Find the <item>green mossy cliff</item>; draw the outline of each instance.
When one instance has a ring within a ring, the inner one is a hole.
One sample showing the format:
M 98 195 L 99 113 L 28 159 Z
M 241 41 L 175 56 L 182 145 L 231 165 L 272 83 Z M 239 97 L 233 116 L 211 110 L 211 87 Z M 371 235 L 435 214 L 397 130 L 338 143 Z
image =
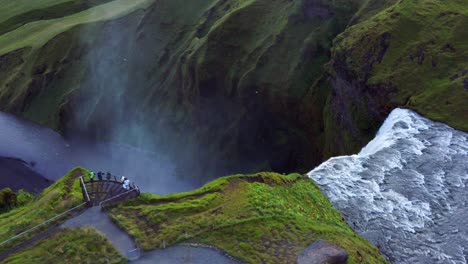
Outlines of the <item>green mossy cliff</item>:
M 137 198 L 104 208 L 115 223 L 132 236 L 139 247 L 147 251 L 184 242 L 211 245 L 238 259 L 251 263 L 294 263 L 300 253 L 314 241 L 323 240 L 341 247 L 349 253 L 348 263 L 367 263 L 371 264 L 388 263 L 374 246 L 354 232 L 346 223 L 340 213 L 336 211 L 312 180 L 305 175 L 295 174 L 285 175 L 265 172 L 249 175 L 236 175 L 219 178 L 194 191 L 161 196 L 145 193 Z M 91 228 L 62 229 L 50 237 L 40 240 L 5 259 L 4 263 L 87 263 L 91 261 L 98 263 L 126 263 L 124 259 L 103 235 Z M 42 192 L 36 199 L 6 213 L 0 213 L 0 242 L 52 217 L 82 202 L 83 198 L 77 177 L 89 172 L 80 168 L 73 170 Z M 43 227 L 0 248 L 0 254 L 26 240 L 46 228 L 51 228 L 67 217 Z
M 77 228 L 73 229 L 63 229 L 46 239 L 38 242 L 32 246 L 9 257 L 2 262 L 3 264 L 44 263 L 42 264 L 51 263 L 63 264 L 76 263 L 100 263 L 119 264 L 128 263 L 127 259 L 118 252 L 112 245 L 105 236 L 96 231 L 94 228 Z
M 300 174 L 282 175 L 274 173 L 260 173 L 252 175 L 237 175 L 220 178 L 192 192 L 161 196 L 146 194 L 110 209 L 110 214 L 115 222 L 135 238 L 137 244 L 144 250 L 150 250 L 182 242 L 201 243 L 214 246 L 241 260 L 251 263 L 294 263 L 301 251 L 316 240 L 324 240 L 342 247 L 349 253 L 348 263 L 387 263 L 376 248 L 349 228 L 343 218 L 332 206 L 311 179 Z
M 84 202 L 79 180 L 78 177 L 82 175 L 86 175 L 87 171 L 81 168 L 75 168 L 53 184 L 42 191 L 38 196 L 33 199 L 30 197 L 19 207 L 13 209 L 5 213 L 0 213 L 0 243 L 47 220 L 67 210 Z M 0 253 L 10 249 L 15 246 L 52 226 L 54 221 L 35 229 L 29 233 L 1 246 Z M 67 215 L 55 221 L 55 224 L 66 219 Z
M 366 17 L 356 16 L 352 25 L 334 39 L 331 60 L 328 64 L 329 85 L 333 88 L 324 112 L 329 121 L 326 131 L 327 141 L 326 151 L 331 155 L 348 152 L 350 144 L 355 149 L 359 149 L 366 141 L 359 140 L 373 137 L 375 130 L 394 107 L 410 108 L 431 119 L 444 122 L 458 129 L 468 131 L 468 34 L 466 30 L 468 26 L 468 6 L 466 1 L 460 0 L 441 1 L 435 0 L 418 0 L 414 1 L 388 1 L 383 5 L 377 7 L 370 1 L 367 12 L 375 12 L 374 16 Z M 331 139 L 340 139 L 334 143 Z
M 396 106 L 410 107 L 428 117 L 445 122 L 459 129 L 467 130 L 467 50 L 466 45 L 467 9 L 462 0 L 375 1 L 325 0 L 183 0 L 94 1 L 85 5 L 85 1 L 48 0 L 33 4 L 24 1 L 14 7 L 1 0 L 11 11 L 0 17 L 0 91 L 0 110 L 17 114 L 66 133 L 78 133 L 148 146 L 153 145 L 176 158 L 177 163 L 194 174 L 217 175 L 243 171 L 273 170 L 283 172 L 308 170 L 329 156 L 357 151 L 371 138 L 388 113 Z

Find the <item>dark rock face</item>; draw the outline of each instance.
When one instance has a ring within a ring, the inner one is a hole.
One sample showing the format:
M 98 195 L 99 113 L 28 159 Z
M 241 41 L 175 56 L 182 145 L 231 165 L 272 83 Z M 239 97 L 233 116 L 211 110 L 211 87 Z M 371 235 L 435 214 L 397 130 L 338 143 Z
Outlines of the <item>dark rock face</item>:
M 410 14 L 404 14 L 401 10 L 413 10 L 414 6 L 405 1 L 398 1 L 394 7 L 379 13 L 380 18 L 374 17 L 367 18 L 366 21 L 347 28 L 344 32 L 335 38 L 332 50 L 331 68 L 329 78 L 332 91 L 329 108 L 329 127 L 327 135 L 339 139 L 338 145 L 328 146 L 324 149 L 332 155 L 347 153 L 357 150 L 353 143 L 357 141 L 361 143 L 370 139 L 385 117 L 396 107 L 410 108 L 432 119 L 445 122 L 452 126 L 462 130 L 468 129 L 466 121 L 466 101 L 468 97 L 464 90 L 465 84 L 462 79 L 468 55 L 466 51 L 460 52 L 461 44 L 467 35 L 460 35 L 458 30 L 467 23 L 455 11 L 466 6 L 453 6 L 449 16 L 440 16 L 440 6 L 431 6 L 431 12 L 417 18 Z M 446 25 L 435 31 L 429 26 L 432 21 Z M 414 24 L 413 28 L 401 26 L 400 21 L 410 21 Z M 433 39 L 425 32 L 442 37 L 437 40 Z M 417 34 L 424 37 L 418 39 Z M 443 104 L 440 98 L 444 98 Z
M 390 84 L 370 85 L 366 85 L 365 82 L 360 82 L 358 77 L 347 69 L 343 61 L 346 58 L 335 57 L 332 61 L 335 73 L 334 75 L 329 77 L 328 81 L 331 88 L 331 94 L 326 106 L 324 115 L 328 117 L 328 126 L 325 127 L 325 137 L 324 156 L 329 157 L 357 151 L 371 139 L 375 134 L 379 125 L 381 124 L 388 114 L 397 104 L 387 99 L 395 92 L 395 88 Z
M 47 179 L 38 173 L 33 170 L 28 164 L 21 160 L 13 158 L 8 158 L 0 157 L 0 190 L 4 188 L 10 188 L 14 191 L 19 191 L 17 190 L 23 189 L 29 192 L 39 192 L 53 183 L 53 181 Z
M 287 172 L 300 171 L 304 172 L 322 161 L 323 135 L 323 110 L 329 91 L 324 87 L 317 88 L 313 85 L 320 80 L 324 71 L 322 65 L 329 60 L 333 38 L 345 28 L 348 21 L 357 8 L 351 0 L 349 5 L 337 5 L 321 0 L 281 1 L 257 0 L 239 9 L 235 1 L 207 1 L 195 0 L 187 14 L 179 13 L 182 1 L 157 1 L 151 6 L 115 20 L 78 26 L 55 37 L 40 49 L 40 54 L 34 61 L 31 54 L 22 54 L 23 68 L 31 68 L 31 81 L 22 81 L 27 86 L 17 90 L 25 93 L 16 97 L 12 106 L 0 106 L 0 110 L 11 112 L 61 131 L 67 135 L 74 133 L 102 140 L 123 140 L 133 145 L 138 145 L 170 154 L 181 167 L 181 171 L 191 171 L 190 178 L 197 174 L 207 178 L 240 172 L 269 171 Z M 28 75 L 17 78 L 28 79 Z
M 330 244 L 322 240 L 318 240 L 302 251 L 298 258 L 297 263 L 300 264 L 345 264 L 349 256 L 347 252 L 342 248 L 336 245 Z

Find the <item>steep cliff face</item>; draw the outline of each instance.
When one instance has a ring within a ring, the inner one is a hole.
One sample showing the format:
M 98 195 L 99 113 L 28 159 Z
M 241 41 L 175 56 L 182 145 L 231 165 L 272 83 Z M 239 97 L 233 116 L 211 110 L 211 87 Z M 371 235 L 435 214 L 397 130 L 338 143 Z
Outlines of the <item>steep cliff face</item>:
M 394 107 L 401 106 L 410 108 L 432 119 L 445 122 L 454 127 L 466 131 L 468 127 L 468 54 L 467 43 L 468 9 L 465 1 L 454 0 L 445 2 L 424 0 L 417 1 L 391 1 L 382 6 L 376 14 L 366 19 L 357 18 L 357 23 L 349 27 L 335 39 L 332 51 L 332 58 L 329 64 L 329 83 L 332 88 L 332 94 L 326 107 L 329 119 L 326 137 L 342 139 L 338 144 L 329 140 L 326 150 L 330 155 L 347 152 L 356 148 L 371 138 L 376 128 Z
M 181 3 L 173 2 L 167 3 L 150 14 L 142 26 L 156 25 L 155 37 L 163 38 L 159 51 L 155 51 L 155 60 L 158 61 L 156 74 L 151 77 L 151 92 L 144 104 L 146 110 L 169 114 L 165 128 L 170 127 L 182 134 L 187 130 L 195 135 L 187 139 L 187 144 L 194 149 L 186 155 L 187 162 L 193 158 L 193 152 L 208 153 L 210 157 L 216 156 L 219 160 L 216 165 L 229 171 L 242 170 L 270 169 L 278 171 L 289 171 L 307 167 L 313 162 L 321 160 L 322 109 L 326 91 L 311 89 L 321 76 L 322 66 L 328 59 L 328 53 L 333 37 L 345 27 L 353 8 L 348 2 L 344 7 L 338 3 L 333 5 L 324 1 L 218 1 L 203 10 L 194 21 L 188 21 L 184 13 L 180 17 L 172 15 Z M 193 9 L 202 7 L 201 3 L 193 3 Z M 165 14 L 172 14 L 166 19 L 161 19 Z M 173 28 L 180 28 L 179 32 Z
M 134 144 L 157 145 L 177 157 L 180 163 L 198 170 L 220 173 L 266 169 L 289 171 L 308 168 L 322 159 L 323 138 L 322 111 L 328 90 L 312 88 L 323 73 L 322 65 L 328 60 L 332 39 L 343 30 L 357 7 L 348 1 L 329 2 L 325 1 L 234 1 L 172 1 L 142 1 L 127 7 L 115 1 L 53 20 L 40 20 L 7 32 L 0 38 L 2 58 L 2 73 L 9 77 L 3 79 L 0 97 L 2 110 L 12 112 L 67 133 L 78 133 L 130 142 Z M 40 43 L 24 37 L 41 25 L 50 27 L 33 32 Z M 201 161 L 207 157 L 216 157 L 214 161 L 200 167 Z M 112 10 L 113 14 L 109 14 L 103 9 Z
M 242 171 L 273 170 L 282 172 L 306 170 L 331 155 L 355 151 L 366 143 L 392 108 L 403 105 L 413 108 L 429 117 L 444 121 L 459 128 L 466 129 L 466 91 L 465 87 L 466 33 L 462 29 L 467 20 L 462 1 L 452 0 L 443 5 L 437 1 L 386 1 L 266 0 L 183 0 L 93 1 L 84 6 L 85 1 L 48 0 L 38 4 L 24 6 L 22 12 L 17 5 L 12 13 L 0 20 L 0 50 L 0 110 L 14 113 L 69 134 L 77 134 L 129 143 L 171 154 L 181 164 L 195 174 L 216 175 Z

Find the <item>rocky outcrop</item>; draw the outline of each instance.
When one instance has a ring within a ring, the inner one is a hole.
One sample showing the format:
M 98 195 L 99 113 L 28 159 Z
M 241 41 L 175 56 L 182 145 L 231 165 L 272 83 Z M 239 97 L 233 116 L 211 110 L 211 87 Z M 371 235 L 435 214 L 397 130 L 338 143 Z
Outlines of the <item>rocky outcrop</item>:
M 322 240 L 318 240 L 313 243 L 302 251 L 297 260 L 297 264 L 345 264 L 349 256 L 347 252 L 344 249 L 337 245 L 334 245 Z

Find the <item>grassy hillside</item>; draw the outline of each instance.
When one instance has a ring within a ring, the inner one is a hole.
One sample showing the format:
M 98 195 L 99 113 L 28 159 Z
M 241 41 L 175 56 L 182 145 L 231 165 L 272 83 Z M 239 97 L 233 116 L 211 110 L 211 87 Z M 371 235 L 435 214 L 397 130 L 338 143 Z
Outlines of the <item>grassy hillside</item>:
M 5 241 L 11 237 L 37 225 L 83 202 L 83 198 L 80 186 L 77 178 L 88 171 L 81 168 L 76 168 L 47 188 L 34 200 L 18 208 L 12 210 L 6 213 L 0 214 L 0 241 Z M 43 226 L 28 234 L 12 241 L 12 242 L 0 247 L 0 253 L 9 248 L 47 228 L 47 226 Z M 64 219 L 57 219 L 59 221 Z
M 332 39 L 343 30 L 357 6 L 353 1 L 313 1 L 219 0 L 165 1 L 111 1 L 85 9 L 80 6 L 73 15 L 67 2 L 45 3 L 34 8 L 25 7 L 23 13 L 17 11 L 11 19 L 21 21 L 14 25 L 29 22 L 19 27 L 5 26 L 5 33 L 0 36 L 0 110 L 12 112 L 44 125 L 66 132 L 82 132 L 99 137 L 110 137 L 148 146 L 156 141 L 165 152 L 183 148 L 183 152 L 171 153 L 179 163 L 210 175 L 218 175 L 242 171 L 269 170 L 289 171 L 308 168 L 321 160 L 323 141 L 321 120 L 326 91 L 310 89 L 323 73 L 322 65 L 327 61 Z M 216 161 L 208 165 L 193 159 L 194 153 L 199 157 L 218 157 Z M 48 11 L 51 15 L 33 21 L 28 14 L 40 12 Z M 62 3 L 68 10 L 57 9 Z
M 113 220 L 136 239 L 137 244 L 145 250 L 161 248 L 165 242 L 167 246 L 181 242 L 192 242 L 213 245 L 235 257 L 251 263 L 292 263 L 301 251 L 314 241 L 322 239 L 339 245 L 349 252 L 350 256 L 348 263 L 387 263 L 375 247 L 352 231 L 310 178 L 296 174 L 286 176 L 273 173 L 260 173 L 252 175 L 238 175 L 220 178 L 192 192 L 161 196 L 147 194 L 110 209 Z
M 54 37 L 78 25 L 88 23 L 92 23 L 105 20 L 114 19 L 126 15 L 139 8 L 142 8 L 155 0 L 138 0 L 132 1 L 117 0 L 104 4 L 75 13 L 60 18 L 34 21 L 26 24 L 12 31 L 6 33 L 0 36 L 0 54 L 6 54 L 13 51 L 27 47 L 38 48 L 42 47 L 42 46 Z
M 444 122 L 458 129 L 468 131 L 468 37 L 466 29 L 468 25 L 468 5 L 462 0 L 439 1 L 435 0 L 418 0 L 416 1 L 387 1 L 387 5 L 382 5 L 373 16 L 363 19 L 347 29 L 334 40 L 330 65 L 330 75 L 333 92 L 328 105 L 328 114 L 331 121 L 326 131 L 330 138 L 344 138 L 343 149 L 361 135 L 373 136 L 373 132 L 393 107 L 408 107 L 431 119 Z M 329 145 L 329 149 L 338 149 L 337 144 Z
M 0 110 L 11 112 L 65 133 L 73 132 L 95 138 L 118 141 L 157 150 L 171 155 L 181 171 L 192 171 L 192 175 L 219 175 L 267 170 L 283 172 L 306 171 L 332 155 L 355 152 L 368 142 L 391 110 L 401 106 L 411 108 L 430 118 L 445 122 L 459 129 L 467 130 L 467 62 L 466 44 L 467 10 L 463 0 L 378 1 L 282 0 L 149 0 L 41 1 L 23 0 L 14 5 L 6 1 L 0 17 Z
M 127 261 L 109 242 L 103 235 L 90 228 L 78 228 L 76 229 L 64 229 L 45 240 L 41 241 L 26 249 L 4 260 L 2 263 L 18 264 L 29 263 L 61 263 L 65 264 L 74 263 L 127 263 Z

